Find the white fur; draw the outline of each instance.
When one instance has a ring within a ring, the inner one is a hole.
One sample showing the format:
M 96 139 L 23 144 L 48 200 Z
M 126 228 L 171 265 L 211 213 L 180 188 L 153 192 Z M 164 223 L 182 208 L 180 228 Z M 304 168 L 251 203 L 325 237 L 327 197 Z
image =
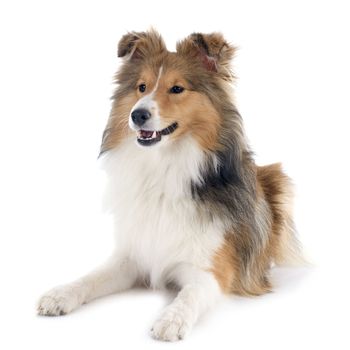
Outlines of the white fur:
M 159 319 L 155 322 L 151 331 L 152 336 L 157 339 L 171 341 L 175 341 L 183 338 L 190 330 L 201 314 L 214 304 L 220 293 L 219 287 L 213 275 L 200 269 L 198 269 L 192 265 L 184 264 L 179 264 L 173 272 L 173 276 L 182 287 L 181 291 L 170 305 L 166 307 Z
M 128 259 L 124 256 L 114 254 L 106 263 L 94 271 L 83 277 L 71 283 L 54 288 L 42 296 L 38 304 L 38 313 L 41 315 L 50 315 L 54 316 L 66 314 L 72 311 L 83 304 L 97 298 L 130 288 L 135 283 L 137 276 L 136 266 Z
M 208 269 L 211 265 L 211 257 L 222 241 L 223 224 L 218 221 L 212 222 L 191 198 L 190 193 L 190 181 L 201 182 L 199 170 L 203 163 L 203 154 L 191 139 L 187 138 L 177 145 L 170 144 L 159 147 L 137 147 L 133 139 L 127 140 L 124 145 L 106 155 L 105 166 L 108 177 L 108 182 L 105 207 L 113 212 L 118 249 L 129 256 L 138 265 L 139 271 L 149 278 L 152 286 L 157 287 L 162 285 L 168 274 L 176 263 L 183 262 L 191 263 L 203 269 Z M 167 142 L 166 136 L 161 142 Z
M 201 182 L 200 170 L 205 161 L 204 154 L 191 137 L 184 137 L 175 143 L 167 136 L 163 136 L 159 146 L 155 147 L 140 147 L 135 144 L 136 135 L 126 140 L 115 149 L 107 153 L 101 160 L 108 179 L 105 207 L 113 215 L 116 239 L 116 249 L 112 260 L 104 267 L 67 286 L 54 291 L 43 297 L 39 305 L 39 314 L 57 314 L 56 308 L 68 312 L 83 303 L 97 297 L 130 287 L 138 279 L 148 281 L 153 288 L 163 287 L 169 283 L 175 283 L 181 290 L 173 303 L 169 305 L 154 325 L 152 334 L 155 338 L 169 341 L 181 339 L 207 307 L 211 306 L 220 294 L 220 287 L 210 270 L 214 253 L 223 243 L 225 228 L 224 223 L 211 217 L 204 207 L 199 205 L 190 197 L 190 182 Z M 60 298 L 72 290 L 71 297 Z M 45 301 L 48 297 L 52 306 L 50 308 Z M 62 306 L 62 301 L 71 307 Z M 62 300 L 58 306 L 56 300 Z

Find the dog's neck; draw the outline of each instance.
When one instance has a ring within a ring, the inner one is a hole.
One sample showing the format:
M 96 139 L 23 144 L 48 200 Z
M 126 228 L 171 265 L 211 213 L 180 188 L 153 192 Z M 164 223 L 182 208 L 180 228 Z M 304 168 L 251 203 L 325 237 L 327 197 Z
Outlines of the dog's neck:
M 110 151 L 102 157 L 102 166 L 106 172 L 108 180 L 112 188 L 123 190 L 122 189 L 137 193 L 143 193 L 149 190 L 156 195 L 160 195 L 174 199 L 181 197 L 187 196 L 191 194 L 191 183 L 200 183 L 202 170 L 205 164 L 206 158 L 205 152 L 203 152 L 192 138 L 190 136 L 184 137 L 180 140 L 173 141 L 166 144 L 147 147 L 137 145 L 134 137 L 127 139 L 115 149 Z

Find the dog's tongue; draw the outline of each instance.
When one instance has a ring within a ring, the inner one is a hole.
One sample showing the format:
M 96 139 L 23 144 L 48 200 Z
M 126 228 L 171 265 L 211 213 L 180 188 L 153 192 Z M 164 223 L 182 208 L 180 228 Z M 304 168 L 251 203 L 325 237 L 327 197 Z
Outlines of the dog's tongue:
M 141 130 L 140 133 L 142 138 L 148 138 L 152 137 L 153 133 L 153 131 Z

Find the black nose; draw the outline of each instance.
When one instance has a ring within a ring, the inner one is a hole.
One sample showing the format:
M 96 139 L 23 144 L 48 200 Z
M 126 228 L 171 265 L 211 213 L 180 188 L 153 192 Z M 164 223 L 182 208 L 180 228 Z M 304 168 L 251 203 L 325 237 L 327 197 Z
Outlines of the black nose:
M 141 126 L 151 117 L 151 114 L 148 110 L 144 109 L 136 109 L 131 113 L 131 117 L 133 121 L 136 125 Z

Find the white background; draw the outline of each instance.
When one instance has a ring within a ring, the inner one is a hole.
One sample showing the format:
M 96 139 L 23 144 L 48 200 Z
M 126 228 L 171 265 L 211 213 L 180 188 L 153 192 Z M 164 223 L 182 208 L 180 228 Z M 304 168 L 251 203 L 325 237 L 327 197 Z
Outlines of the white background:
M 0 235 L 1 283 L 0 311 L 1 327 L 0 348 L 5 349 L 197 349 L 349 349 L 349 180 L 349 84 L 350 80 L 349 13 L 345 1 L 166 1 L 14 1 L 1 1 L 0 10 Z M 161 32 L 172 50 L 175 42 L 194 31 L 222 31 L 229 40 L 240 47 L 234 65 L 237 76 L 236 97 L 258 165 L 281 160 L 297 187 L 295 215 L 300 236 L 313 268 L 274 270 L 275 292 L 255 299 L 228 297 L 200 322 L 187 339 L 178 344 L 163 344 L 150 339 L 148 331 L 162 308 L 172 299 L 166 292 L 137 290 L 99 300 L 67 316 L 59 318 L 43 318 L 35 315 L 35 301 L 48 288 L 74 279 L 100 263 L 110 253 L 113 240 L 108 219 L 100 212 L 100 193 L 103 181 L 96 161 L 102 132 L 109 113 L 113 75 L 118 65 L 116 52 L 118 39 L 128 30 L 146 30 L 151 24 Z

